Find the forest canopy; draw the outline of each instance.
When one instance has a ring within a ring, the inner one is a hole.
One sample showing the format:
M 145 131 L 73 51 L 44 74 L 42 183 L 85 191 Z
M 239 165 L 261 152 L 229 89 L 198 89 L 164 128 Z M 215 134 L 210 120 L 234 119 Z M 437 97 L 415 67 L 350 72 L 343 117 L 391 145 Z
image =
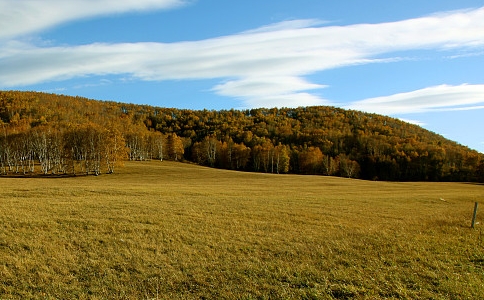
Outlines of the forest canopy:
M 420 127 L 390 117 L 327 106 L 288 108 L 265 108 L 241 110 L 195 110 L 158 107 L 94 100 L 84 98 L 36 92 L 0 91 L 0 174 L 92 174 L 111 173 L 126 160 L 137 160 L 166 159 L 180 161 L 188 161 L 207 166 L 228 169 L 259 172 L 328 175 L 374 180 L 413 181 L 484 181 L 484 155 Z

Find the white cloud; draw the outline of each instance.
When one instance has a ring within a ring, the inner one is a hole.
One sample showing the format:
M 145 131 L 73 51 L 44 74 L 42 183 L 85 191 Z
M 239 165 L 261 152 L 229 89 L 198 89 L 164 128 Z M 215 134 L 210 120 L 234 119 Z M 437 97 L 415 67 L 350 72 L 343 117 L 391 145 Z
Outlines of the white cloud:
M 245 108 L 249 107 L 280 107 L 278 108 L 285 107 L 312 106 L 315 106 L 327 104 L 327 101 L 313 94 L 308 93 L 304 92 L 296 92 L 289 94 L 279 94 L 256 98 L 253 97 L 247 98 L 244 100 Z
M 237 97 L 243 99 L 248 107 L 260 106 L 267 107 L 282 107 L 305 106 L 311 106 L 328 104 L 329 102 L 322 99 L 315 95 L 313 95 L 302 91 L 325 88 L 326 86 L 310 83 L 298 77 L 271 76 L 269 77 L 253 77 L 225 82 L 214 87 L 212 90 L 223 96 Z
M 420 126 L 424 127 L 423 126 L 427 125 L 426 123 L 419 120 L 408 119 L 404 118 L 398 118 L 402 121 L 412 124 Z
M 448 59 L 454 59 L 458 58 L 475 57 L 482 56 L 484 55 L 484 51 L 475 51 L 471 52 L 467 52 L 455 54 L 445 57 Z
M 472 85 L 464 84 L 459 86 L 442 85 L 431 87 L 409 92 L 357 101 L 347 106 L 346 108 L 387 115 L 399 115 L 413 113 L 419 113 L 431 111 L 452 111 L 459 110 L 484 109 L 484 85 Z
M 212 88 L 217 93 L 242 99 L 247 106 L 294 106 L 317 105 L 326 103 L 325 99 L 308 92 L 325 86 L 304 80 L 303 76 L 330 69 L 351 65 L 399 61 L 400 57 L 388 57 L 392 52 L 419 49 L 439 50 L 455 48 L 460 49 L 478 48 L 484 46 L 484 8 L 387 23 L 316 27 L 316 20 L 295 20 L 276 24 L 234 35 L 198 41 L 169 43 L 144 43 L 98 44 L 56 47 L 37 46 L 12 40 L 0 45 L 0 87 L 11 87 L 92 75 L 122 74 L 143 80 L 155 80 L 212 79 L 229 80 Z M 176 0 L 158 1 L 152 0 L 92 1 L 92 7 L 86 8 L 85 1 L 42 1 L 42 5 L 35 1 L 12 1 L 0 0 L 0 10 L 6 18 L 0 21 L 3 37 L 25 34 L 37 29 L 30 20 L 41 12 L 53 9 L 48 18 L 41 16 L 38 29 L 79 18 L 136 9 L 165 8 L 185 2 Z M 20 16 L 19 21 L 10 15 Z
M 0 40 L 11 37 L 28 34 L 35 32 L 63 23 L 84 18 L 116 13 L 122 13 L 130 11 L 145 11 L 155 9 L 166 9 L 175 7 L 183 4 L 185 0 L 68 0 L 0 0 Z
M 301 28 L 315 27 L 327 23 L 323 21 L 315 19 L 300 19 L 298 20 L 293 20 L 285 21 L 264 26 L 256 29 L 250 30 L 243 32 L 244 34 L 258 33 L 278 31 L 285 30 L 302 29 Z

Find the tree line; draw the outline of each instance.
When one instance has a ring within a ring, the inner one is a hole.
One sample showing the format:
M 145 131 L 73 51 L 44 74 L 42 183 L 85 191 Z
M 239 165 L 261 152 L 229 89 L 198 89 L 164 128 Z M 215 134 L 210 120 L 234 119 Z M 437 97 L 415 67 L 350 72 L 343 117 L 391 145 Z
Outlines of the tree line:
M 0 137 L 0 175 L 15 174 L 61 174 L 68 175 L 88 174 L 98 175 L 102 173 L 110 174 L 114 172 L 116 168 L 122 166 L 125 159 L 134 160 L 169 159 L 178 160 L 183 156 L 184 150 L 181 138 L 177 137 L 176 134 L 163 135 L 159 132 L 146 132 L 142 134 L 131 132 L 124 134 L 114 127 L 105 127 L 92 123 L 88 123 L 67 128 L 58 128 L 47 126 L 39 126 L 22 131 L 18 131 L 2 124 L 3 133 Z
M 61 131 L 55 128 L 43 126 L 30 129 L 26 131 L 10 133 L 4 126 L 2 136 L 0 140 L 0 174 L 8 174 L 9 172 L 25 174 L 30 174 L 38 172 L 44 174 L 74 174 L 82 173 L 99 175 L 103 169 L 107 173 L 112 173 L 122 160 L 125 147 L 123 138 L 118 132 L 99 127 L 93 124 L 89 124 Z
M 231 110 L 194 110 L 156 107 L 104 101 L 96 101 L 83 98 L 33 92 L 3 91 L 0 95 L 0 128 L 2 132 L 0 139 L 0 172 L 4 174 L 9 172 L 28 173 L 38 167 L 41 173 L 82 173 L 91 174 L 110 173 L 126 159 L 134 160 L 165 159 L 180 161 L 189 161 L 212 167 L 256 172 L 310 174 L 338 176 L 376 180 L 484 181 L 484 158 L 482 154 L 414 125 L 393 118 L 326 106 L 314 107 Z

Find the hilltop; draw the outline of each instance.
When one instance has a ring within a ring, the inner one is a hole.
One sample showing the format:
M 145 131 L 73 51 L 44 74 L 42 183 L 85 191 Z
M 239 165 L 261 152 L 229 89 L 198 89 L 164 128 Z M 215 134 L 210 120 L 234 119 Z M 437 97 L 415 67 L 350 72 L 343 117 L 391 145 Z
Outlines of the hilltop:
M 110 173 L 125 160 L 165 159 L 179 161 L 190 161 L 203 165 L 219 168 L 261 172 L 328 175 L 376 180 L 415 181 L 484 181 L 484 155 L 418 126 L 385 116 L 326 106 L 290 108 L 267 108 L 240 110 L 195 110 L 157 107 L 88 99 L 84 98 L 36 92 L 0 91 L 0 124 L 2 132 L 0 139 L 0 173 L 19 172 L 26 174 L 33 172 L 38 164 L 42 173 Z

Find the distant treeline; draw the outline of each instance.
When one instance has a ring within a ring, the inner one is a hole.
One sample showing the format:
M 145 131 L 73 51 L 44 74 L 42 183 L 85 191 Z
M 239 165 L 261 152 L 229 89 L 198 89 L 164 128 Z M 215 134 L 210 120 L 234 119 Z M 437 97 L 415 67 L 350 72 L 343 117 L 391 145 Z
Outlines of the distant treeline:
M 77 173 L 96 174 L 113 172 L 115 167 L 127 159 L 134 160 L 162 159 L 191 161 L 203 165 L 220 168 L 260 172 L 329 175 L 375 180 L 414 181 L 484 181 L 484 155 L 422 128 L 393 118 L 326 106 L 313 107 L 234 110 L 194 110 L 167 108 L 90 100 L 85 98 L 33 92 L 0 91 L 0 173 Z

